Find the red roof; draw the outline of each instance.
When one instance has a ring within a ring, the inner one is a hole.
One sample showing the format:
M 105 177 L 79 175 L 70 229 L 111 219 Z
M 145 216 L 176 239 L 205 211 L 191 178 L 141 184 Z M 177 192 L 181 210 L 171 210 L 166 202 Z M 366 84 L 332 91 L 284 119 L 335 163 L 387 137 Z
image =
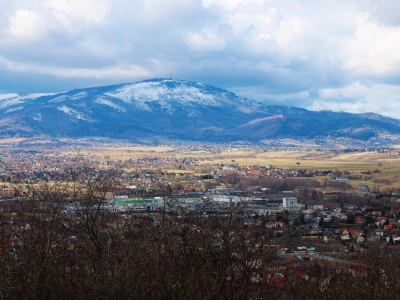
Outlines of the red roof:
M 314 228 L 313 227 L 312 231 L 322 231 L 322 229 L 318 227 Z

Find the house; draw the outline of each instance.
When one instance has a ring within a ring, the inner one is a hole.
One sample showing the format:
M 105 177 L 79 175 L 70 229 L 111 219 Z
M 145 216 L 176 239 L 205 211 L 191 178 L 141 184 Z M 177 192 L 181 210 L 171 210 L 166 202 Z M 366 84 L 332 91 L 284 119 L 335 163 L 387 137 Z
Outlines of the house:
M 357 187 L 357 189 L 359 189 L 368 191 L 372 191 L 372 187 L 371 189 L 367 184 L 359 184 Z
M 297 233 L 300 235 L 306 235 L 310 234 L 310 229 L 309 229 L 305 226 L 301 226 L 297 228 Z
M 318 235 L 322 234 L 323 230 L 321 228 L 317 227 L 313 228 L 312 228 L 310 232 L 311 235 Z
M 386 222 L 386 218 L 384 217 L 377 217 L 375 221 L 375 224 L 378 226 L 384 226 L 382 225 Z
M 347 228 L 346 231 L 350 234 L 355 234 L 359 232 L 355 229 L 351 227 L 349 228 Z
M 274 228 L 274 223 L 272 222 L 267 222 L 265 226 L 266 226 L 266 228 L 270 229 Z
M 352 239 L 352 238 L 349 234 L 348 232 L 344 232 L 343 234 L 342 232 L 341 239 L 341 240 L 345 242 L 353 240 Z
M 313 205 L 313 210 L 324 210 L 324 205 Z
M 393 239 L 394 244 L 399 243 L 400 241 L 400 237 L 392 237 Z
M 341 234 L 347 229 L 343 228 L 338 228 L 334 230 L 334 233 L 337 234 Z
M 332 230 L 323 230 L 322 234 L 325 235 L 335 235 L 334 231 Z
M 351 180 L 347 178 L 337 178 L 334 176 L 335 181 L 340 182 L 350 182 Z
M 332 241 L 334 241 L 336 238 L 337 237 L 333 234 L 324 234 L 323 237 L 323 241 L 327 243 L 327 242 Z
M 393 228 L 393 225 L 384 225 L 384 230 L 388 232 L 389 231 Z
M 361 224 L 365 223 L 365 219 L 361 217 L 356 217 L 355 220 L 356 225 L 357 224 Z

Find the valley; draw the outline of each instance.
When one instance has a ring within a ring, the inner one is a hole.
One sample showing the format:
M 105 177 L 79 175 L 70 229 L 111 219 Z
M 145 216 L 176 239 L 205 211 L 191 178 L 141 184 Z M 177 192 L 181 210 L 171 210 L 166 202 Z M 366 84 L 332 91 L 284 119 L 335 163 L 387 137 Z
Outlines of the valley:
M 235 289 L 249 293 L 275 293 L 291 295 L 292 288 L 302 295 L 309 295 L 313 286 L 315 299 L 327 289 L 334 290 L 339 286 L 359 298 L 366 289 L 353 290 L 352 286 L 338 285 L 337 279 L 362 284 L 378 269 L 385 275 L 386 284 L 372 285 L 374 292 L 384 293 L 390 297 L 398 287 L 397 276 L 393 267 L 398 261 L 398 244 L 400 240 L 400 147 L 368 149 L 331 149 L 307 146 L 301 147 L 240 144 L 184 143 L 149 146 L 107 139 L 52 139 L 43 138 L 7 139 L 0 143 L 0 220 L 3 225 L 3 239 L 0 243 L 0 255 L 11 258 L 3 261 L 4 266 L 24 271 L 22 277 L 36 278 L 36 270 L 43 264 L 52 275 L 46 282 L 57 287 L 56 278 L 67 272 L 66 281 L 74 281 L 76 276 L 69 271 L 79 265 L 80 279 L 87 277 L 84 286 L 96 286 L 93 280 L 105 280 L 110 291 L 124 280 L 137 284 L 139 292 L 148 295 L 148 290 L 141 290 L 149 283 L 156 285 L 153 291 L 157 295 L 162 279 L 154 276 L 154 271 L 166 278 L 183 276 L 186 284 L 203 275 L 210 291 L 217 289 L 214 279 L 220 281 L 235 275 Z M 213 270 L 216 262 L 227 270 L 216 276 Z M 6 271 L 4 277 L 17 283 L 13 273 Z M 43 259 L 32 258 L 31 253 L 46 253 Z M 102 273 L 114 271 L 120 269 L 112 278 Z M 180 268 L 169 268 L 179 262 Z

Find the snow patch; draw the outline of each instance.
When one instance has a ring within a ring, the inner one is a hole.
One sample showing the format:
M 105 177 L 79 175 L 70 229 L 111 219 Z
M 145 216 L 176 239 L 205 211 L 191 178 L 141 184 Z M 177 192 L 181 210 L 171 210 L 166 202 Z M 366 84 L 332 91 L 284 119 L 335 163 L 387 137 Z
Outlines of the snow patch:
M 0 100 L 4 100 L 6 99 L 18 97 L 20 95 L 13 93 L 9 93 L 11 94 L 1 94 L 0 96 Z
M 242 107 L 244 106 L 240 107 L 239 106 L 239 111 L 243 112 L 244 113 L 249 114 L 254 112 L 254 108 L 246 107 Z
M 94 112 L 88 107 L 87 103 L 83 102 L 79 102 L 76 104 L 74 105 L 77 106 L 81 108 L 87 113 L 91 114 Z
M 66 95 L 61 95 L 57 97 L 52 99 L 53 100 L 48 101 L 51 102 L 58 102 L 65 101 L 63 100 L 70 98 Z
M 32 100 L 36 99 L 40 97 L 47 96 L 51 96 L 56 94 L 54 93 L 31 93 L 33 94 L 19 95 L 19 98 L 22 100 Z
M 79 93 L 69 97 L 70 100 L 78 100 L 87 96 L 87 92 L 79 92 Z
M 24 109 L 23 108 L 22 106 L 18 106 L 18 107 L 11 108 L 6 110 L 4 113 L 8 113 L 20 110 Z
M 0 109 L 5 109 L 11 106 L 23 104 L 28 101 L 33 100 L 42 96 L 51 95 L 53 94 L 38 93 L 32 94 L 22 94 L 22 95 L 14 93 L 9 93 L 11 94 L 4 94 L 0 95 Z M 9 109 L 9 110 L 5 112 L 11 112 L 17 109 L 12 109 L 14 110 Z M 18 109 L 22 109 L 23 107 L 18 108 Z
M 67 105 L 63 105 L 63 106 L 56 108 L 63 112 L 72 117 L 78 119 L 88 121 L 83 114 L 71 108 L 66 106 Z
M 17 97 L 13 98 L 10 98 L 1 100 L 0 103 L 0 109 L 4 109 L 10 106 L 21 104 L 24 102 Z
M 126 110 L 120 106 L 113 102 L 109 100 L 105 99 L 101 97 L 98 97 L 95 102 L 102 105 L 108 106 L 118 111 L 122 112 L 126 112 Z
M 205 107 L 217 107 L 222 105 L 216 100 L 216 96 L 202 92 L 203 86 L 193 85 L 188 85 L 186 82 L 173 80 L 164 80 L 160 82 L 154 82 L 148 81 L 125 85 L 112 92 L 105 93 L 105 95 L 117 98 L 127 103 L 134 103 L 139 108 L 148 111 L 154 110 L 148 104 L 156 102 L 160 105 L 162 110 L 172 113 L 177 106 L 186 107 L 196 107 L 200 106 Z M 174 84 L 169 86 L 167 82 L 171 82 Z
M 43 114 L 39 113 L 37 115 L 33 117 L 33 119 L 38 121 L 42 121 L 42 115 Z

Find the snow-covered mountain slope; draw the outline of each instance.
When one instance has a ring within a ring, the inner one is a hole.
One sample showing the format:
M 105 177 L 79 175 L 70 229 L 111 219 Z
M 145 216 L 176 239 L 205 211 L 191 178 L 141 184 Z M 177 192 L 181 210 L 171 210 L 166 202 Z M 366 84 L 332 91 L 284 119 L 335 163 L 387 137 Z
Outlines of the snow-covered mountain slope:
M 109 105 L 112 103 L 117 107 L 121 107 L 115 103 L 115 99 L 121 100 L 125 103 L 134 105 L 137 109 L 150 112 L 158 109 L 163 112 L 171 115 L 177 110 L 181 109 L 192 113 L 194 109 L 216 107 L 221 108 L 229 104 L 234 104 L 240 110 L 250 112 L 259 108 L 259 104 L 250 100 L 238 97 L 234 94 L 222 89 L 216 88 L 212 86 L 204 84 L 172 79 L 154 79 L 131 84 L 125 84 L 111 91 L 104 93 L 102 100 L 105 105 Z M 104 96 L 108 96 L 107 103 L 104 100 Z
M 6 113 L 11 112 L 18 110 L 24 109 L 24 106 L 25 108 L 27 102 L 30 101 L 34 100 L 40 97 L 52 95 L 54 94 L 37 93 L 35 94 L 19 94 L 13 93 L 11 94 L 0 94 L 0 112 Z
M 368 115 L 358 115 L 346 113 L 322 112 L 313 112 L 298 108 L 281 106 L 268 106 L 236 95 L 226 90 L 205 84 L 167 78 L 146 80 L 137 83 L 79 89 L 57 94 L 14 94 L 0 95 L 0 135 L 13 136 L 35 134 L 44 134 L 73 137 L 84 136 L 101 136 L 133 139 L 159 137 L 170 139 L 205 140 L 216 141 L 247 140 L 257 141 L 264 138 L 297 137 L 315 137 L 324 135 L 352 137 L 362 139 L 377 137 L 381 133 L 400 133 L 400 120 Z

